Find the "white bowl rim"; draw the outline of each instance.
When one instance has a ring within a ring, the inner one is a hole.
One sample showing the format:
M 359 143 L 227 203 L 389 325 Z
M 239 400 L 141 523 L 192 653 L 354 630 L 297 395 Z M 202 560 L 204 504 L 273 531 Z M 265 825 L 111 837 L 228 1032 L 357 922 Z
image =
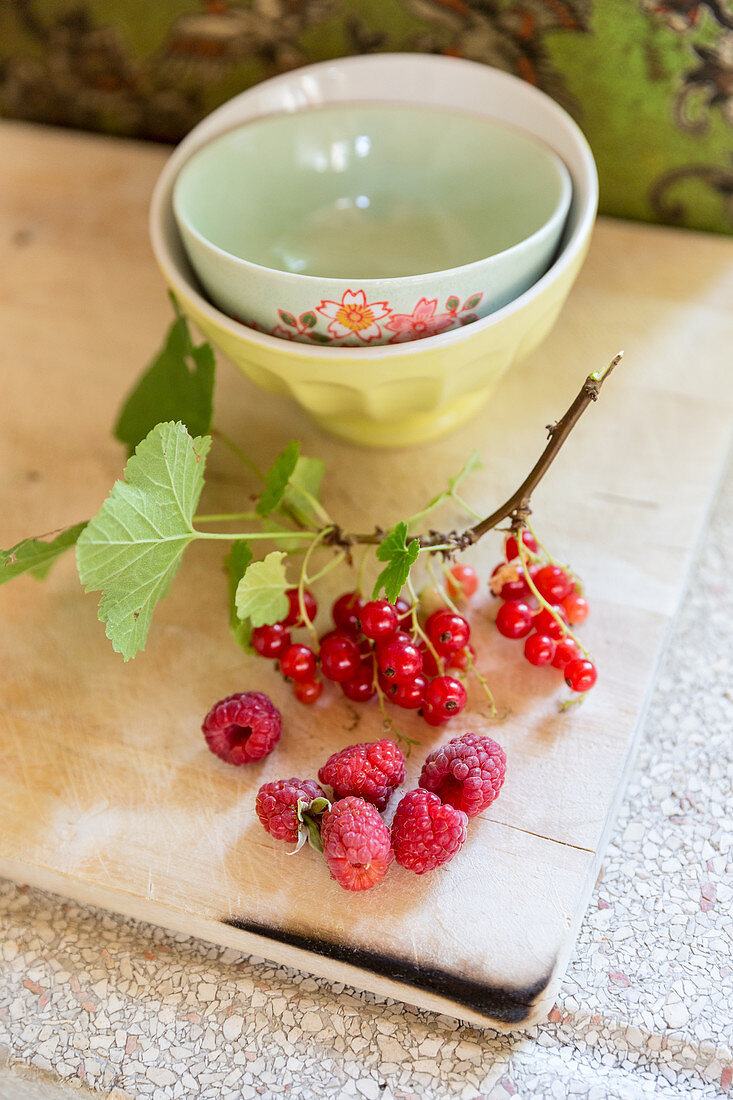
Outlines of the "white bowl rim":
M 585 136 L 570 115 L 544 92 L 513 75 L 491 66 L 461 58 L 408 52 L 367 54 L 322 61 L 281 74 L 254 85 L 222 104 L 198 123 L 176 148 L 166 163 L 154 187 L 150 206 L 149 230 L 156 259 L 173 290 L 180 284 L 199 312 L 214 325 L 225 330 L 232 336 L 269 350 L 283 352 L 286 345 L 289 357 L 320 360 L 341 358 L 351 361 L 408 356 L 443 348 L 493 326 L 534 300 L 571 265 L 593 226 L 598 202 L 598 179 L 595 161 Z M 468 325 L 414 341 L 368 347 L 310 345 L 296 341 L 287 341 L 237 322 L 212 305 L 181 273 L 169 254 L 162 227 L 167 201 L 171 206 L 172 186 L 177 172 L 187 157 L 190 146 L 198 148 L 196 137 L 199 128 L 235 102 L 261 90 L 265 85 L 285 85 L 306 75 L 328 69 L 367 67 L 375 61 L 401 69 L 417 60 L 422 65 L 439 69 L 459 65 L 490 74 L 494 80 L 522 90 L 522 94 L 542 100 L 546 110 L 555 116 L 573 138 L 584 168 L 584 182 L 588 190 L 586 201 L 580 209 L 576 226 L 554 263 L 534 285 L 507 305 Z
M 185 224 L 186 231 L 212 253 L 240 263 L 255 272 L 262 271 L 289 280 L 297 281 L 298 285 L 319 283 L 347 290 L 357 282 L 360 289 L 366 288 L 375 293 L 381 287 L 388 291 L 401 286 L 419 288 L 423 280 L 470 277 L 473 272 L 493 262 L 514 255 L 519 255 L 547 236 L 553 234 L 559 222 L 564 223 L 568 215 L 573 195 L 571 175 L 562 157 L 547 143 L 513 123 L 474 111 L 460 111 L 455 109 L 435 108 L 469 115 L 504 129 L 513 131 L 545 154 L 559 176 L 559 191 L 556 203 L 547 219 L 533 232 L 501 250 L 468 263 L 410 275 L 368 278 L 355 275 L 347 278 L 291 272 L 265 265 L 235 254 L 209 240 L 192 223 L 181 209 L 178 183 L 185 168 L 214 142 L 267 119 L 271 120 L 299 113 L 285 110 L 259 115 L 215 135 L 208 141 L 197 148 L 178 170 L 172 184 L 171 199 L 174 216 L 181 233 L 181 223 Z M 392 106 L 415 106 L 414 101 L 383 100 L 379 105 Z M 348 106 L 343 101 L 312 106 L 309 111 Z M 353 101 L 347 104 L 376 105 L 374 101 Z

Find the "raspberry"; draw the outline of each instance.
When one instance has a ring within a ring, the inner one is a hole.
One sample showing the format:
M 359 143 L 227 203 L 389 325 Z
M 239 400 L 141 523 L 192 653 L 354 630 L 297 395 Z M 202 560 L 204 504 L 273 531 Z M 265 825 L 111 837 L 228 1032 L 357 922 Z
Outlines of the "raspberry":
M 405 780 L 405 756 L 393 741 L 385 739 L 375 743 L 359 743 L 333 754 L 321 768 L 318 775 L 320 781 L 331 786 L 338 798 L 354 795 L 373 803 L 380 810 L 384 809 L 394 789 Z
M 298 800 L 309 804 L 316 798 L 325 798 L 324 792 L 314 780 L 302 780 L 294 777 L 288 780 L 281 780 L 267 783 L 261 786 L 256 797 L 256 813 L 262 825 L 270 835 L 279 840 L 295 843 L 299 840 L 300 823 L 297 814 Z
M 321 832 L 324 852 L 332 877 L 345 889 L 355 891 L 370 889 L 383 880 L 393 857 L 389 831 L 374 805 L 356 797 L 350 796 L 336 802 L 324 816 Z
M 441 800 L 465 812 L 469 818 L 477 815 L 489 806 L 498 795 L 505 778 L 506 758 L 503 749 L 492 739 L 466 733 L 429 754 L 424 763 L 419 780 L 420 787 L 436 793 Z
M 216 703 L 207 714 L 202 725 L 202 730 L 210 750 L 226 762 L 236 765 L 243 765 L 260 759 L 270 753 L 280 738 L 282 725 L 280 712 L 266 695 L 260 692 L 247 692 L 234 694 Z
M 392 841 L 396 862 L 419 875 L 451 860 L 465 841 L 468 818 L 465 812 L 442 802 L 438 795 L 419 788 L 406 793 L 397 807 L 392 826 Z

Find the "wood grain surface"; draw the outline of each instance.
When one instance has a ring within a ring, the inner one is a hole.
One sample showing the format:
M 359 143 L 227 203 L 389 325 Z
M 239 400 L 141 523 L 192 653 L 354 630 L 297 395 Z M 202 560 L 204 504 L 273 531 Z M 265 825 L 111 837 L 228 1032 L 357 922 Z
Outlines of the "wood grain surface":
M 559 673 L 528 668 L 520 647 L 496 635 L 488 593 L 478 599 L 473 616 L 480 667 L 489 677 L 501 707 L 501 720 L 488 719 L 477 689 L 456 728 L 432 731 L 413 716 L 399 714 L 405 733 L 422 741 L 409 762 L 407 783 L 414 784 L 426 751 L 468 727 L 499 739 L 508 752 L 508 777 L 499 801 L 472 823 L 466 848 L 449 866 L 422 879 L 396 867 L 381 888 L 361 896 L 343 893 L 310 851 L 292 859 L 260 828 L 253 813 L 254 792 L 263 781 L 285 775 L 313 775 L 329 753 L 356 740 L 377 739 L 381 727 L 375 705 L 353 712 L 333 689 L 313 708 L 301 708 L 268 663 L 243 656 L 229 639 L 225 617 L 226 585 L 215 546 L 194 546 L 156 616 L 146 652 L 127 666 L 112 651 L 96 616 L 96 598 L 81 595 L 71 556 L 42 585 L 27 576 L 0 590 L 0 874 L 484 1025 L 512 1028 L 535 1022 L 551 1005 L 594 882 L 662 644 L 729 447 L 733 404 L 729 362 L 733 336 L 733 242 L 709 236 L 601 221 L 585 268 L 552 336 L 536 354 L 510 371 L 484 414 L 454 436 L 416 451 L 377 453 L 353 449 L 318 432 L 295 406 L 260 392 L 221 362 L 216 421 L 264 463 L 291 437 L 328 463 L 324 499 L 344 525 L 388 524 L 419 508 L 477 447 L 486 463 L 465 491 L 474 506 L 489 510 L 516 486 L 544 444 L 544 426 L 562 413 L 585 376 L 623 347 L 627 358 L 577 430 L 534 500 L 536 528 L 558 558 L 570 560 L 584 578 L 594 611 L 583 632 L 602 669 L 598 686 L 583 708 L 558 715 Z M 153 147 L 6 123 L 0 127 L 0 545 L 83 519 L 97 511 L 125 460 L 109 431 L 121 399 L 161 339 L 170 311 L 147 241 L 146 207 L 166 152 Z M 199 723 L 212 702 L 226 694 L 255 687 L 268 692 L 284 712 L 284 735 L 278 750 L 259 765 L 233 770 L 206 751 Z M 218 513 L 254 489 L 227 453 L 214 447 L 202 509 Z M 485 577 L 500 555 L 498 535 L 469 555 Z M 348 579 L 343 577 L 324 591 L 323 605 Z

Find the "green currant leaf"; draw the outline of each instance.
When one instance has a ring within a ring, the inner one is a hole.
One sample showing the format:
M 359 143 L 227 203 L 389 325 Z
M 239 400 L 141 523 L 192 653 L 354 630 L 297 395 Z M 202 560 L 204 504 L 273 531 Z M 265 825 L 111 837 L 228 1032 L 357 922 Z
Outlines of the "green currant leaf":
M 381 590 L 384 588 L 386 599 L 394 604 L 409 576 L 411 567 L 417 559 L 419 552 L 419 540 L 413 539 L 407 544 L 407 524 L 401 521 L 389 532 L 376 551 L 377 559 L 388 563 L 378 576 L 371 599 L 377 599 Z
M 49 541 L 36 538 L 27 538 L 18 543 L 7 551 L 0 550 L 0 585 L 5 583 L 24 573 L 29 572 L 38 579 L 44 578 L 57 558 L 76 543 L 86 524 L 80 523 L 62 531 Z
M 325 471 L 325 463 L 319 459 L 302 456 L 297 459 L 296 464 L 285 491 L 284 498 L 285 503 L 301 522 L 311 523 L 315 517 L 313 501 L 320 502 L 320 487 Z
M 289 481 L 295 470 L 299 455 L 300 443 L 292 440 L 277 457 L 267 473 L 265 487 L 256 506 L 257 513 L 262 516 L 267 516 L 278 507 L 285 493 Z
M 316 315 L 312 312 L 304 312 L 299 318 L 301 325 L 305 328 L 312 328 L 316 325 L 317 321 Z
M 286 556 L 285 551 L 272 551 L 261 561 L 254 562 L 248 567 L 237 588 L 235 598 L 237 613 L 241 619 L 249 619 L 255 627 L 280 621 L 288 614 L 289 602 L 285 592 L 288 587 L 283 560 Z
M 236 594 L 238 586 L 253 558 L 252 550 L 246 541 L 238 540 L 233 544 L 229 553 L 223 561 L 228 574 L 229 586 L 229 616 L 231 630 L 235 640 L 246 652 L 251 652 L 251 643 L 252 627 L 250 622 L 239 617 L 236 604 Z
M 447 299 L 446 305 L 446 309 L 451 312 L 453 312 L 457 310 L 459 306 L 459 300 L 457 296 L 452 296 Z
M 283 310 L 278 310 L 278 314 L 283 323 L 292 328 L 297 328 L 297 323 L 293 314 Z
M 207 434 L 211 428 L 215 374 L 215 360 L 213 351 L 209 343 L 193 346 L 186 318 L 180 314 L 170 327 L 163 347 L 131 391 L 120 412 L 114 431 L 115 437 L 127 446 L 129 456 L 137 446 L 159 422 L 181 421 L 192 436 Z
M 197 535 L 192 523 L 204 482 L 205 459 L 211 443 L 209 435 L 192 439 L 182 423 L 164 423 L 156 426 L 139 445 L 125 467 L 124 481 L 117 481 L 97 516 L 88 523 L 77 543 L 77 564 L 80 578 L 87 591 L 101 591 L 99 617 L 106 625 L 106 632 L 115 650 L 128 660 L 144 647 L 157 601 L 167 594 L 186 547 Z
M 482 292 L 471 296 L 464 302 L 462 309 L 464 310 L 472 310 L 476 308 L 480 301 L 483 296 Z

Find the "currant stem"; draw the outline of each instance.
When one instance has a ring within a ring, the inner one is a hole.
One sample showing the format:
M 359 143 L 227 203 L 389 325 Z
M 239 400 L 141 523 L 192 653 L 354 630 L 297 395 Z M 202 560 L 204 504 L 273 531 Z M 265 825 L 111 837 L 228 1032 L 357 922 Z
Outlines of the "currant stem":
M 409 576 L 406 585 L 412 601 L 411 612 L 411 619 L 413 632 L 421 638 L 432 655 L 440 671 L 444 671 L 444 665 L 442 660 L 435 649 L 431 640 L 420 624 L 418 616 L 418 609 L 419 601 L 411 580 Z
M 476 541 L 505 518 L 521 516 L 528 511 L 531 495 L 553 462 L 580 417 L 589 405 L 598 399 L 601 387 L 623 356 L 622 351 L 602 370 L 588 375 L 580 391 L 562 418 L 556 423 L 548 427 L 549 440 L 540 457 L 524 481 L 515 492 L 501 507 L 465 533 L 470 539 L 469 545 Z
M 342 563 L 346 556 L 346 551 L 341 551 L 330 561 L 316 573 L 306 578 L 306 584 L 309 585 L 314 583 L 320 579 Z
M 494 697 L 489 687 L 487 680 L 479 671 L 476 666 L 470 651 L 468 649 L 467 658 L 467 669 L 474 675 L 481 685 L 488 700 L 490 707 L 490 715 L 493 719 L 497 714 L 497 709 Z
M 265 475 L 252 459 L 227 435 L 219 429 L 215 427 L 211 429 L 211 435 L 218 440 L 224 445 L 253 473 L 263 482 L 266 480 Z
M 265 540 L 278 541 L 284 539 L 315 540 L 328 533 L 333 528 L 325 528 L 321 531 L 316 532 L 300 531 L 291 531 L 261 532 L 227 533 L 205 532 L 194 530 L 194 534 L 197 538 L 209 540 L 226 540 L 230 541 L 243 540 L 249 541 L 256 540 Z
M 310 544 L 303 560 L 298 587 L 298 599 L 300 616 L 310 634 L 316 650 L 318 649 L 318 636 L 312 621 L 308 615 L 305 603 L 305 587 L 307 575 L 307 570 L 310 558 L 320 542 L 325 538 L 332 527 L 327 527 L 317 534 Z
M 529 513 L 531 496 L 553 462 L 578 420 L 590 404 L 597 400 L 602 386 L 624 355 L 621 351 L 604 369 L 588 375 L 575 399 L 561 419 L 547 428 L 549 437 L 544 451 L 517 490 L 497 509 L 479 522 L 461 532 L 451 532 L 447 535 L 434 533 L 413 536 L 420 543 L 420 552 L 428 551 L 449 553 L 465 550 L 506 519 L 525 519 Z M 371 533 L 352 534 L 335 527 L 334 542 L 342 546 L 363 545 L 380 545 L 384 539 L 384 532 L 378 529 Z M 414 515 L 408 523 L 426 514 L 448 497 L 461 500 L 454 492 L 456 481 L 447 494 L 442 494 L 425 510 Z

